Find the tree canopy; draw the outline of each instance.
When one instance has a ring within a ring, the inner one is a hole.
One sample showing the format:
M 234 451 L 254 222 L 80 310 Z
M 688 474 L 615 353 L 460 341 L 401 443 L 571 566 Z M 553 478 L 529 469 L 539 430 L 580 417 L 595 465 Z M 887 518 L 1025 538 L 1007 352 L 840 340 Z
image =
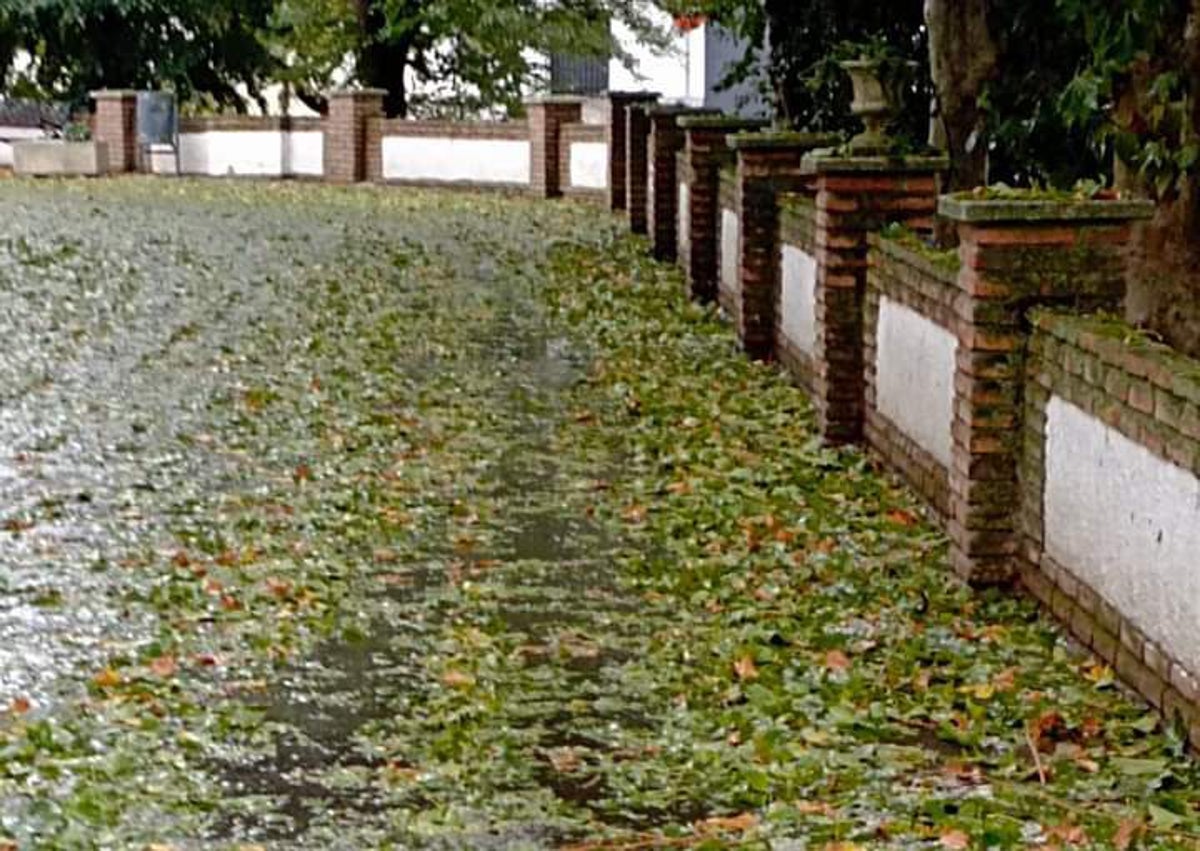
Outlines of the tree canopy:
M 95 88 L 167 86 L 183 98 L 236 109 L 257 98 L 265 82 L 283 82 L 308 103 L 320 107 L 323 92 L 341 82 L 355 82 L 388 90 L 388 114 L 406 116 L 415 105 L 426 112 L 449 108 L 466 114 L 488 108 L 513 109 L 545 72 L 545 54 L 607 55 L 620 50 L 611 38 L 609 22 L 617 18 L 650 41 L 663 40 L 637 0 L 261 0 L 0 0 L 0 62 L 9 72 L 9 90 L 80 102 Z M 22 48 L 33 60 L 29 68 L 14 73 L 13 57 Z M 428 94 L 423 102 L 412 103 L 413 83 Z

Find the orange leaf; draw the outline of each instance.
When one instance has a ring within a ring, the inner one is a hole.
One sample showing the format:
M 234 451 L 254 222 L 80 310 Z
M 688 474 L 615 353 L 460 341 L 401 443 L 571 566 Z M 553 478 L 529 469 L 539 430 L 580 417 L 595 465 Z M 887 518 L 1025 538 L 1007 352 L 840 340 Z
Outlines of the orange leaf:
M 1126 820 L 1120 824 L 1112 839 L 1113 847 L 1118 851 L 1127 851 L 1136 839 L 1143 832 L 1143 826 L 1140 822 L 1132 820 Z
M 23 715 L 30 711 L 32 707 L 31 701 L 26 697 L 18 697 L 12 700 L 10 707 L 10 711 L 16 715 Z
M 887 513 L 886 517 L 893 524 L 905 527 L 910 527 L 915 526 L 918 522 L 918 518 L 910 512 L 903 510 L 892 510 Z
M 728 817 L 714 817 L 695 823 L 695 829 L 701 834 L 745 832 L 755 828 L 758 824 L 758 817 L 751 813 L 744 813 L 738 816 Z
M 759 672 L 752 656 L 748 655 L 744 655 L 734 662 L 734 671 L 738 679 L 742 681 L 751 681 L 756 680 L 759 676 Z
M 93 683 L 101 688 L 111 688 L 122 684 L 122 676 L 112 668 L 106 668 L 94 676 Z
M 269 593 L 278 598 L 283 599 L 291 595 L 293 589 L 290 582 L 274 577 L 266 579 L 265 585 Z
M 149 665 L 150 670 L 157 676 L 163 678 L 173 677 L 178 672 L 178 665 L 174 657 L 169 655 L 163 655 L 151 661 Z
M 467 688 L 474 685 L 475 681 L 474 677 L 461 671 L 455 670 L 451 670 L 444 673 L 441 679 L 443 685 L 452 688 Z
M 825 661 L 826 668 L 836 671 L 843 671 L 848 669 L 851 665 L 850 659 L 841 650 L 831 650 L 826 654 Z
M 963 851 L 970 847 L 970 838 L 966 833 L 960 830 L 954 830 L 943 833 L 940 838 L 940 844 L 943 848 L 952 849 L 952 851 Z

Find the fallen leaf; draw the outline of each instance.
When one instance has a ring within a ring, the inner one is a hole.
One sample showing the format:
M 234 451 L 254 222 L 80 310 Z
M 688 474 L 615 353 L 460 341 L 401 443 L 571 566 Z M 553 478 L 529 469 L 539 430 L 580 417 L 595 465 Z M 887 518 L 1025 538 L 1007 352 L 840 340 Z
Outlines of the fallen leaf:
M 469 688 L 475 684 L 475 678 L 464 672 L 456 670 L 451 670 L 442 675 L 441 682 L 446 686 L 452 688 Z
M 825 657 L 825 664 L 828 669 L 836 671 L 844 671 L 851 667 L 851 662 L 844 652 L 837 650 L 830 650 Z
M 747 654 L 741 657 L 734 662 L 734 671 L 738 679 L 742 681 L 752 681 L 758 679 L 759 672 L 753 657 Z
M 1124 820 L 1118 827 L 1112 838 L 1113 847 L 1118 851 L 1127 851 L 1142 832 L 1145 828 L 1141 822 L 1133 820 Z
M 892 510 L 887 513 L 886 518 L 893 524 L 905 527 L 911 527 L 916 525 L 919 521 L 917 517 L 911 512 L 904 510 Z
M 547 756 L 554 770 L 561 774 L 570 774 L 578 771 L 582 764 L 582 760 L 577 751 L 571 748 L 556 748 L 549 752 Z
M 954 851 L 963 851 L 970 847 L 970 836 L 961 830 L 951 830 L 940 835 L 939 843 L 942 847 Z
M 729 817 L 714 817 L 695 823 L 696 832 L 703 834 L 724 833 L 743 833 L 753 829 L 758 825 L 758 817 L 751 813 L 744 813 L 737 816 Z
M 110 688 L 115 687 L 121 684 L 123 680 L 120 674 L 112 668 L 106 668 L 93 676 L 93 683 L 100 688 Z
M 26 697 L 18 697 L 13 699 L 10 705 L 10 712 L 17 715 L 22 715 L 28 713 L 32 707 L 31 701 Z
M 174 676 L 178 670 L 178 665 L 176 659 L 170 655 L 163 655 L 152 660 L 149 665 L 149 669 L 157 676 L 161 678 L 168 678 Z

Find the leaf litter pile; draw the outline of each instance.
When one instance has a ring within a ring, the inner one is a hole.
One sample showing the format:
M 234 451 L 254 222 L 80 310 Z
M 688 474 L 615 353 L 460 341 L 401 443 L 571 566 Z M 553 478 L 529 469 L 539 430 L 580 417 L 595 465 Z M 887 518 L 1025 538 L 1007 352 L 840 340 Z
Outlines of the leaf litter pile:
M 913 499 L 861 452 L 822 449 L 805 398 L 772 368 L 746 362 L 717 314 L 686 302 L 678 272 L 645 259 L 644 245 L 595 208 L 488 196 L 244 183 L 128 180 L 4 185 L 0 272 L 4 527 L 0 755 L 0 848 L 481 848 L 511 849 L 794 848 L 1177 848 L 1200 842 L 1200 786 L 1181 739 L 1021 597 L 970 592 L 949 576 L 944 539 L 923 519 Z

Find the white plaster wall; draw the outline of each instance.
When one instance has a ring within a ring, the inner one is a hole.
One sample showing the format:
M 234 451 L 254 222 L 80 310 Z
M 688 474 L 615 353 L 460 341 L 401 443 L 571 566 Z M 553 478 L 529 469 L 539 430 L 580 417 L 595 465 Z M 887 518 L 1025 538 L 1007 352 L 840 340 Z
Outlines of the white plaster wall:
M 685 182 L 679 182 L 677 234 L 678 249 L 681 257 L 690 246 L 690 225 L 691 221 L 690 198 L 690 186 Z
M 519 140 L 389 136 L 382 139 L 383 175 L 385 179 L 527 185 L 531 182 L 530 142 Z
M 324 132 L 318 131 L 291 132 L 286 138 L 287 152 L 286 173 L 290 175 L 309 176 L 322 176 L 324 172 Z
M 721 256 L 721 266 L 720 273 L 723 286 L 730 291 L 736 292 L 738 288 L 740 265 L 740 222 L 738 214 L 733 210 L 724 207 L 722 211 L 720 252 Z
M 235 175 L 244 176 L 282 176 L 284 172 L 285 145 L 283 132 L 277 131 L 208 131 L 201 133 L 186 133 L 180 135 L 179 164 L 181 173 L 215 176 Z
M 954 402 L 954 381 L 958 343 L 955 335 L 916 312 L 884 296 L 880 304 L 877 334 L 876 371 L 876 408 L 905 434 L 947 468 L 952 465 Z
M 1054 396 L 1048 406 L 1045 497 L 1045 549 L 1051 557 L 1078 576 L 1193 671 L 1200 671 L 1200 481 L 1193 474 L 1165 461 L 1065 400 Z
M 781 261 L 781 328 L 786 339 L 799 350 L 811 356 L 816 351 L 816 301 L 817 259 L 793 245 L 783 245 Z
M 12 142 L 21 140 L 45 138 L 45 134 L 40 128 L 20 127 L 0 127 L 0 163 L 0 167 L 12 168 L 14 159 Z
M 576 142 L 571 144 L 569 155 L 570 172 L 569 179 L 571 187 L 589 189 L 606 189 L 608 184 L 608 145 L 604 143 L 592 143 Z

